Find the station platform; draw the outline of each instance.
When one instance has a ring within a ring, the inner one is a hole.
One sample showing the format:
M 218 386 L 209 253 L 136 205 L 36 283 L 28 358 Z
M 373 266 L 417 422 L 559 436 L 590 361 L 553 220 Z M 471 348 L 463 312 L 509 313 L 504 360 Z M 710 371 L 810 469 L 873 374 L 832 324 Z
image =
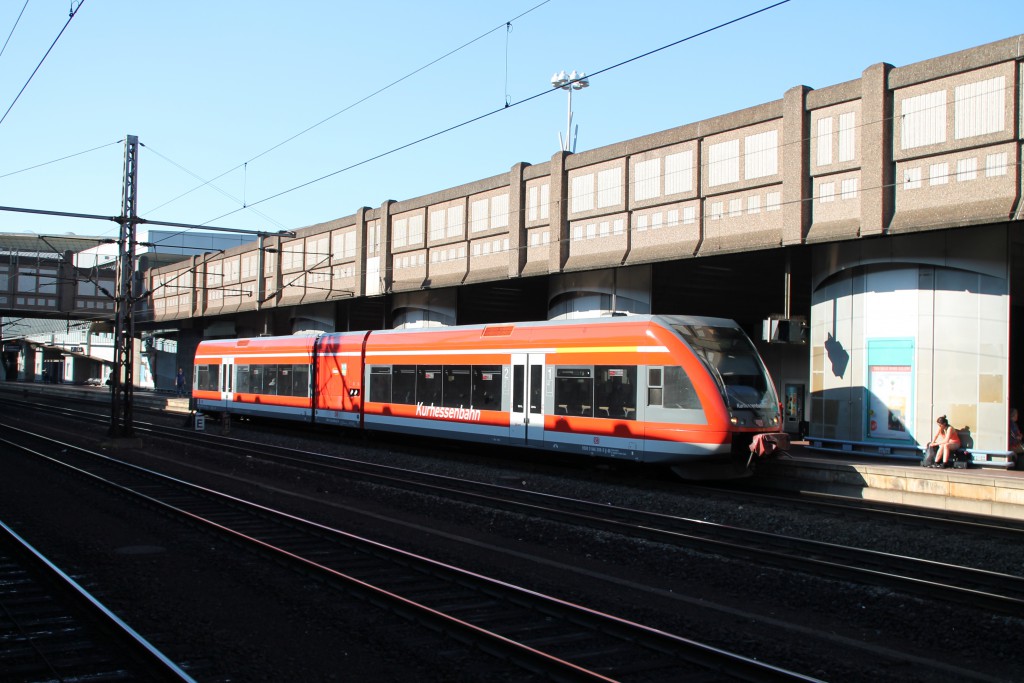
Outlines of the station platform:
M 788 451 L 759 464 L 754 480 L 755 485 L 774 489 L 818 494 L 824 496 L 845 497 L 947 511 L 968 513 L 1024 520 L 1024 471 L 998 468 L 939 469 L 922 467 L 917 462 L 856 455 L 847 456 L 811 449 L 806 441 L 792 442 Z
M 812 493 L 824 496 L 845 497 L 947 511 L 986 515 L 1024 520 L 1024 471 L 997 468 L 941 469 L 924 468 L 912 460 L 818 451 L 811 448 L 808 441 L 793 441 L 788 451 L 759 463 L 756 475 L 750 481 L 755 486 L 787 491 Z M 110 392 L 108 387 L 17 382 L 0 382 L 0 394 L 64 396 L 70 401 L 85 401 L 109 404 Z M 190 399 L 163 392 L 135 390 L 133 396 L 137 407 L 185 414 L 189 412 Z
M 49 397 L 62 396 L 71 401 L 85 401 L 110 405 L 110 387 L 70 384 L 53 384 L 15 381 L 13 382 L 0 382 L 0 396 L 7 394 L 28 397 L 45 395 Z M 136 407 L 186 414 L 190 412 L 190 397 L 177 397 L 172 393 L 138 389 L 134 389 L 133 398 Z

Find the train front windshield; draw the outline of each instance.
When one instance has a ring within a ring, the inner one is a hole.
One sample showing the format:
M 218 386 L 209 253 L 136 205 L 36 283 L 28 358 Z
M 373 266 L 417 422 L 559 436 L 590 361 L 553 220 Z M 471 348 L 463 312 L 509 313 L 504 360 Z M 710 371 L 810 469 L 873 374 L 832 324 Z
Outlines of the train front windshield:
M 779 407 L 777 395 L 758 354 L 749 338 L 738 328 L 697 325 L 673 325 L 674 329 L 679 332 L 710 370 L 718 383 L 729 410 L 735 416 L 737 411 L 753 411 L 757 420 L 777 425 Z

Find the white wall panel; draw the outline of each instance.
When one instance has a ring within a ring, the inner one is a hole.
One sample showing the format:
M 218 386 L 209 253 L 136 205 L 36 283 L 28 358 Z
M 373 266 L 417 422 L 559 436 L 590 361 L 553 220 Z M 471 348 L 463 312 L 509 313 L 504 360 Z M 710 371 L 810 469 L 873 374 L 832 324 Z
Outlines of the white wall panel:
M 847 112 L 839 116 L 838 153 L 838 160 L 841 162 L 853 161 L 856 156 L 856 112 Z
M 669 195 L 693 191 L 693 153 L 690 149 L 681 153 L 666 155 L 665 160 L 665 194 Z
M 746 137 L 744 142 L 745 156 L 744 166 L 746 179 L 753 179 L 776 175 L 778 171 L 778 131 L 771 130 Z
M 639 201 L 656 198 L 660 195 L 660 188 L 661 158 L 654 158 L 646 161 L 639 162 L 635 165 L 634 174 L 634 200 Z
M 1001 76 L 956 87 L 954 98 L 954 139 L 959 139 L 999 132 L 1005 130 L 1005 79 Z
M 901 107 L 902 123 L 901 146 L 903 150 L 946 142 L 946 91 L 942 90 L 904 99 Z
M 833 117 L 825 117 L 818 120 L 817 131 L 817 146 L 816 165 L 821 166 L 831 165 L 832 161 L 832 141 Z
M 739 178 L 739 139 L 710 145 L 708 149 L 708 174 L 708 185 L 712 187 L 737 182 Z

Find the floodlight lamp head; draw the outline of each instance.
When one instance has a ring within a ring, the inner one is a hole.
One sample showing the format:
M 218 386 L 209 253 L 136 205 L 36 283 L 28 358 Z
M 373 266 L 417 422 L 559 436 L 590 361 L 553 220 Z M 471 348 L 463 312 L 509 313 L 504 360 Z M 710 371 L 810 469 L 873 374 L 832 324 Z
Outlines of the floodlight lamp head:
M 553 74 L 551 81 L 552 87 L 558 88 L 567 89 L 569 78 L 564 70 Z
M 585 88 L 589 86 L 589 80 L 586 76 L 585 72 L 581 72 L 577 75 L 575 70 L 572 75 L 574 82 L 573 87 L 578 90 Z

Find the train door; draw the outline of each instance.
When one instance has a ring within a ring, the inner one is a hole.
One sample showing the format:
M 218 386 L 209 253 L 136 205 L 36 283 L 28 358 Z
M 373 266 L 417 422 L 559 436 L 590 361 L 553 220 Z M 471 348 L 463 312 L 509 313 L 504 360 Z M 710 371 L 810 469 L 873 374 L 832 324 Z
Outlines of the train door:
M 543 390 L 544 354 L 512 354 L 511 371 L 512 390 L 510 412 L 510 441 L 516 445 L 540 445 L 544 439 Z
M 225 357 L 220 368 L 220 374 L 219 383 L 221 396 L 221 400 L 225 408 L 229 407 L 233 400 L 234 361 L 233 357 Z

